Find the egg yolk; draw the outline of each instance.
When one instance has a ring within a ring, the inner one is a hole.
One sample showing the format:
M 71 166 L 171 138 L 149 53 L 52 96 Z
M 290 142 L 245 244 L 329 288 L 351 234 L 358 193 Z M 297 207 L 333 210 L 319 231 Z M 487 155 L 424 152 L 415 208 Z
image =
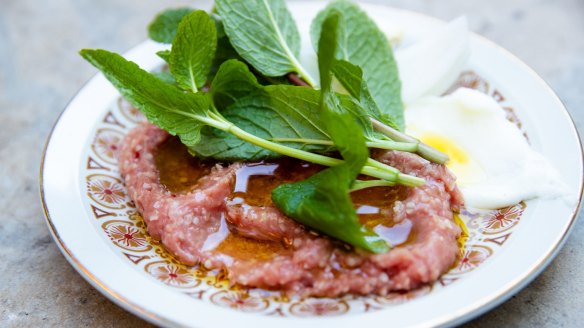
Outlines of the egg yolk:
M 449 156 L 449 160 L 446 165 L 457 177 L 457 181 L 459 185 L 463 185 L 471 183 L 475 183 L 484 180 L 485 176 L 484 172 L 478 164 L 462 149 L 449 139 L 443 136 L 435 134 L 429 134 L 427 133 L 422 135 L 419 139 L 426 144 L 448 155 Z
M 467 164 L 469 160 L 465 152 L 448 139 L 442 136 L 434 134 L 425 134 L 421 139 L 424 143 L 448 155 L 450 159 L 447 166 L 454 165 L 462 165 Z

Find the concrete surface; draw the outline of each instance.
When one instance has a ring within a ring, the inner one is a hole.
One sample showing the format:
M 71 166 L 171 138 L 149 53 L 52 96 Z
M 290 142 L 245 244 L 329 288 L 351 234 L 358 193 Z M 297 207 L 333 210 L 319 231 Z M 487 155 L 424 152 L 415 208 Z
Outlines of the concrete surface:
M 38 196 L 38 168 L 44 141 L 57 117 L 72 96 L 96 72 L 76 54 L 83 47 L 102 48 L 123 52 L 146 38 L 145 25 L 161 8 L 188 3 L 175 1 L 135 0 L 59 0 L 45 1 L 23 0 L 1 0 L 0 5 L 0 209 L 0 327 L 41 326 L 77 327 L 146 326 L 144 322 L 113 304 L 83 280 L 66 261 L 52 241 L 46 228 Z M 584 102 L 584 2 L 580 0 L 519 0 L 471 1 L 393 0 L 386 3 L 448 19 L 467 13 L 473 30 L 493 40 L 517 55 L 543 76 L 558 93 L 573 115 L 580 130 L 584 129 L 584 113 L 581 108 Z M 467 327 L 578 327 L 584 322 L 584 278 L 582 271 L 584 256 L 584 222 L 580 220 L 562 251 L 546 271 L 524 290 L 502 305 L 469 323 Z

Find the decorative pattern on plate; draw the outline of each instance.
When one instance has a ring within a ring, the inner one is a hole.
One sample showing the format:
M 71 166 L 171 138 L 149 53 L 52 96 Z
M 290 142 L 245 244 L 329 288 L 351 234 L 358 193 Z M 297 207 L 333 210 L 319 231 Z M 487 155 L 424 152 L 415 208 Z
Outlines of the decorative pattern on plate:
M 99 205 L 103 206 L 110 209 L 122 209 L 126 207 L 126 204 L 129 200 L 126 195 L 125 188 L 120 178 L 101 174 L 88 175 L 86 181 L 88 196 Z
M 140 229 L 129 222 L 118 220 L 106 221 L 102 226 L 102 228 L 114 244 L 119 247 L 124 249 L 136 252 L 142 252 L 150 250 L 152 247 L 145 238 Z
M 289 309 L 290 313 L 296 316 L 306 317 L 307 316 L 329 316 L 340 315 L 345 313 L 349 311 L 349 306 L 347 302 L 342 300 L 339 301 L 334 299 L 317 299 L 311 298 L 292 304 Z
M 518 205 L 501 209 L 496 211 L 489 212 L 483 219 L 482 225 L 485 229 L 482 233 L 489 234 L 498 234 L 513 228 L 518 223 L 525 208 L 525 204 L 523 203 L 518 204 Z
M 117 164 L 117 157 L 121 144 L 123 140 L 124 136 L 121 132 L 111 129 L 99 129 L 93 142 L 91 146 L 92 150 L 98 157 L 100 159 L 110 164 Z
M 190 288 L 195 287 L 201 284 L 201 280 L 196 278 L 189 269 L 182 265 L 173 263 L 169 261 L 159 261 L 155 262 L 151 262 L 145 265 L 144 270 L 160 281 L 170 286 L 184 288 Z
M 123 116 L 125 118 L 131 122 L 137 124 L 142 122 L 146 120 L 142 112 L 133 106 L 126 100 L 123 98 L 119 98 L 118 101 L 118 107 L 119 111 Z
M 269 304 L 269 300 L 265 298 L 250 295 L 248 292 L 244 291 L 222 290 L 211 295 L 210 299 L 212 303 L 217 305 L 247 312 L 261 312 L 268 308 Z
M 461 250 L 461 255 L 456 266 L 449 271 L 448 275 L 454 275 L 459 274 L 466 273 L 473 270 L 483 263 L 487 258 L 491 256 L 493 251 L 490 247 L 479 245 L 470 245 Z
M 399 292 L 394 293 L 384 296 L 376 296 L 375 300 L 378 304 L 389 305 L 395 305 L 403 303 L 413 299 L 420 296 L 425 295 L 431 292 L 433 288 L 430 284 L 421 288 L 414 290 L 406 292 L 399 293 Z
M 144 120 L 143 115 L 124 100 L 120 99 L 108 110 L 103 119 L 95 128 L 94 137 L 86 147 L 86 165 L 80 176 L 87 196 L 84 200 L 89 215 L 106 242 L 131 266 L 168 287 L 202 301 L 239 311 L 259 313 L 272 316 L 335 316 L 374 311 L 401 304 L 443 288 L 462 279 L 502 250 L 515 229 L 520 225 L 521 216 L 525 208 L 524 203 L 496 211 L 486 211 L 463 209 L 458 217 L 469 229 L 459 240 L 461 247 L 460 256 L 454 267 L 434 284 L 404 293 L 393 293 L 383 296 L 360 297 L 349 295 L 339 298 L 301 298 L 289 297 L 278 292 L 256 289 L 247 289 L 230 285 L 224 272 L 220 270 L 208 270 L 201 266 L 187 267 L 175 259 L 160 242 L 151 238 L 141 217 L 128 197 L 118 172 L 116 161 L 116 149 L 121 137 L 137 124 Z M 465 72 L 456 85 L 474 88 L 491 95 L 509 112 L 509 119 L 519 124 L 505 98 L 489 83 L 472 72 Z

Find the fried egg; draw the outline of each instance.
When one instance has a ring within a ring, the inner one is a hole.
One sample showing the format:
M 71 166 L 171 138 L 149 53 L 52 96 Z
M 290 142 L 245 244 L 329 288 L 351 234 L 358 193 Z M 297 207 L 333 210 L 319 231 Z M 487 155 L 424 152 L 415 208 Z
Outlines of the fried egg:
M 566 187 L 559 174 L 543 156 L 532 149 L 521 130 L 506 118 L 506 113 L 494 99 L 478 91 L 464 88 L 460 88 L 452 94 L 444 97 L 427 97 L 410 103 L 406 111 L 407 133 L 419 139 L 423 142 L 449 155 L 450 159 L 446 166 L 457 176 L 457 183 L 461 190 L 465 199 L 466 206 L 485 209 L 495 209 L 516 204 L 523 200 L 539 197 L 554 197 L 565 193 Z

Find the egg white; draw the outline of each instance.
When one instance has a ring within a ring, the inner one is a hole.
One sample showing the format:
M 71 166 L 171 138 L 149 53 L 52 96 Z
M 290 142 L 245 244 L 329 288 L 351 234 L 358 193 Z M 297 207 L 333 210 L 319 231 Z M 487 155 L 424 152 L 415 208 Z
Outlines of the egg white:
M 444 97 L 429 97 L 415 101 L 408 105 L 406 112 L 407 132 L 422 141 L 449 154 L 451 160 L 446 164 L 457 177 L 457 182 L 465 199 L 466 206 L 487 209 L 494 209 L 512 205 L 524 200 L 540 197 L 553 197 L 564 193 L 565 187 L 558 173 L 542 155 L 533 150 L 518 127 L 506 119 L 506 114 L 499 104 L 489 96 L 475 90 L 461 88 L 452 94 Z

